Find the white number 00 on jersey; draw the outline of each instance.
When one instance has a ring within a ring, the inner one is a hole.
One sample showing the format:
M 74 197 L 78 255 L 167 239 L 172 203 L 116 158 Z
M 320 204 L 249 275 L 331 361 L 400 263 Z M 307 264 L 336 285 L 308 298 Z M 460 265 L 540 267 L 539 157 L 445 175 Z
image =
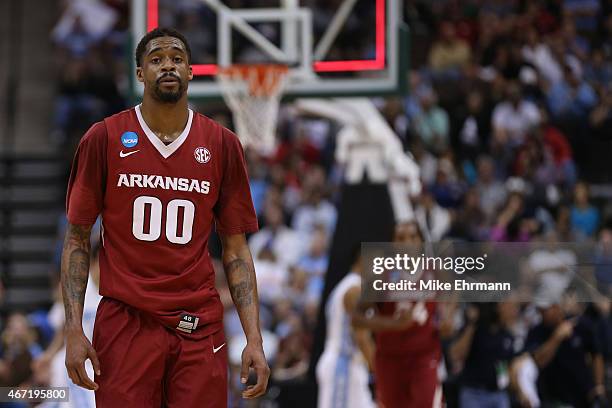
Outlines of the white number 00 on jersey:
M 133 207 L 133 220 L 132 231 L 135 238 L 144 241 L 155 241 L 161 236 L 162 228 L 162 203 L 158 198 L 150 196 L 141 196 L 135 199 Z M 186 244 L 192 239 L 192 231 L 195 212 L 195 206 L 191 201 L 179 199 L 175 199 L 168 202 L 166 209 L 166 217 L 165 234 L 168 241 L 177 244 Z M 145 227 L 146 205 L 150 205 L 151 209 L 150 214 L 150 219 L 148 232 L 145 232 Z M 178 221 L 180 208 L 183 208 L 182 233 L 179 237 Z

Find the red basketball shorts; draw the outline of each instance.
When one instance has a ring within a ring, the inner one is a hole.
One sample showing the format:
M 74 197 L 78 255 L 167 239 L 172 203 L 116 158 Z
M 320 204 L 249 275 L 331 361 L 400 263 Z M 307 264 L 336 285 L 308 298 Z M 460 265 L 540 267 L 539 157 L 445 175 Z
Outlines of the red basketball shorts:
M 223 330 L 199 340 L 192 340 L 164 326 L 152 317 L 116 300 L 103 298 L 98 307 L 93 338 L 93 345 L 99 358 L 101 375 L 94 377 L 99 387 L 95 395 L 97 408 L 115 408 L 119 407 L 142 408 L 227 408 L 227 348 Z
M 375 361 L 375 373 L 377 398 L 383 408 L 435 408 L 442 407 L 442 392 L 440 383 L 438 379 L 438 371 L 439 357 L 435 354 L 427 354 L 423 355 L 399 356 L 390 357 L 377 355 Z

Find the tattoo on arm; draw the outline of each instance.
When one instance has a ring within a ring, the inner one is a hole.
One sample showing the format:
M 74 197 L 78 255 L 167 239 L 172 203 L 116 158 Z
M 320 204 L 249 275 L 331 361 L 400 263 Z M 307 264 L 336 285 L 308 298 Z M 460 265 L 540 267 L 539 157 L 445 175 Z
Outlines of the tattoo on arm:
M 261 345 L 262 340 L 259 322 L 259 306 L 256 275 L 251 254 L 244 234 L 241 235 L 221 236 L 223 248 L 223 264 L 229 289 L 248 343 L 257 344 Z
M 81 324 L 82 313 L 89 271 L 90 243 L 91 226 L 81 226 L 68 224 L 63 248 L 61 274 L 63 300 L 64 304 L 66 320 L 66 326 Z
M 254 301 L 254 285 L 252 279 L 252 275 L 248 263 L 239 258 L 231 261 L 225 266 L 228 279 L 229 288 L 233 299 L 237 307 L 243 307 L 251 305 Z

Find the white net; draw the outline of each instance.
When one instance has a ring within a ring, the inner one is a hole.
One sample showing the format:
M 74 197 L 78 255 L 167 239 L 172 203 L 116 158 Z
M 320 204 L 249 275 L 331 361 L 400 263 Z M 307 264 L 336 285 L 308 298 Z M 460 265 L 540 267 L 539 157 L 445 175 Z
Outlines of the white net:
M 249 146 L 255 149 L 263 155 L 268 155 L 274 152 L 276 127 L 281 96 L 287 82 L 288 66 L 272 64 L 261 64 L 245 65 L 239 64 L 219 69 L 217 77 L 225 101 L 233 113 L 236 130 L 238 136 L 245 147 Z

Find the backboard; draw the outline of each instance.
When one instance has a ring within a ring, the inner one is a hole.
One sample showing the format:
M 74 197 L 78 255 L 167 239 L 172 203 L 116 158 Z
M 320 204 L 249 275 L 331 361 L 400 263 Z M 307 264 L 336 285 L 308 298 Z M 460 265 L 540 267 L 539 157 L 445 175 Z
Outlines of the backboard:
M 134 45 L 147 32 L 158 26 L 172 26 L 185 34 L 192 48 L 194 80 L 190 84 L 190 97 L 220 98 L 221 91 L 215 77 L 219 67 L 240 63 L 282 63 L 290 66 L 290 78 L 284 94 L 289 97 L 353 96 L 394 94 L 404 92 L 407 68 L 408 42 L 407 28 L 401 22 L 401 0 L 262 0 L 266 7 L 245 7 L 246 1 L 234 0 L 134 0 L 131 25 Z M 132 64 L 132 90 L 137 95 L 142 95 L 142 85 L 135 80 L 135 68 Z

